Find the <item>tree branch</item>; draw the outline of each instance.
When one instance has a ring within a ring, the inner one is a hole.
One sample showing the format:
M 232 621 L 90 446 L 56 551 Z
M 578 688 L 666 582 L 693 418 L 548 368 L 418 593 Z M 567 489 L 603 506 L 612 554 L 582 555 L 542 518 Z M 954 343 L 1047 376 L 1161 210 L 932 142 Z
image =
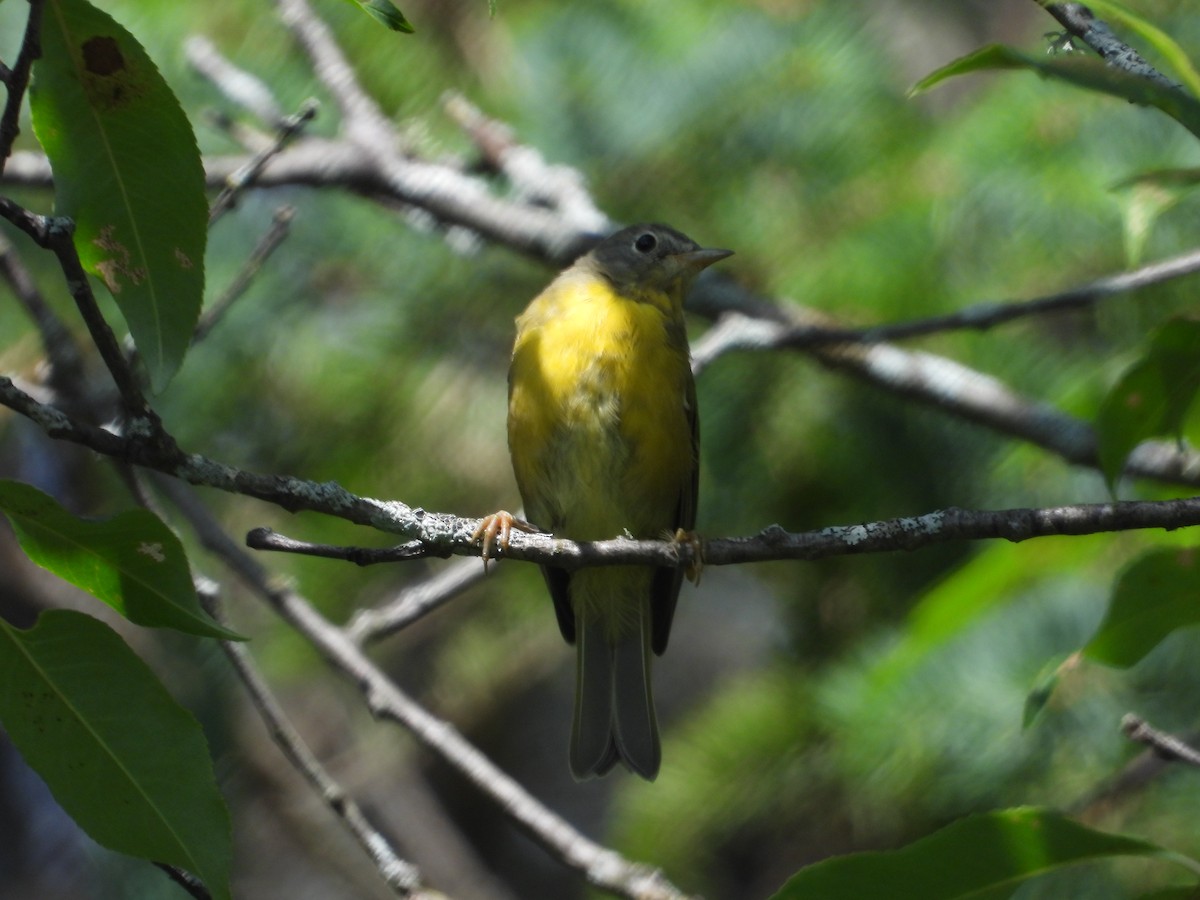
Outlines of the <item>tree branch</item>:
M 557 567 L 570 571 L 589 566 L 649 565 L 675 568 L 693 565 L 730 565 L 783 560 L 813 560 L 836 556 L 915 550 L 952 541 L 1000 539 L 1016 542 L 1043 537 L 1161 528 L 1169 530 L 1200 525 L 1200 497 L 1161 501 L 1137 501 L 996 510 L 967 510 L 954 507 L 920 515 L 792 534 L 776 524 L 750 537 L 702 539 L 699 556 L 692 542 L 627 539 L 582 542 L 514 531 L 503 557 Z M 247 534 L 247 545 L 254 549 L 285 552 L 349 561 L 362 566 L 446 555 L 447 546 L 415 540 L 392 548 L 344 547 L 300 541 L 260 527 Z M 478 547 L 472 544 L 448 548 L 458 555 L 478 555 Z
M 461 736 L 452 725 L 433 716 L 393 683 L 346 633 L 327 620 L 303 597 L 290 589 L 272 584 L 259 562 L 236 546 L 219 528 L 197 531 L 202 541 L 257 595 L 265 599 L 278 614 L 310 641 L 328 664 L 358 687 L 374 717 L 396 722 L 443 759 L 463 777 L 499 805 L 514 822 L 564 864 L 580 872 L 592 885 L 634 900 L 683 900 L 684 895 L 655 868 L 632 862 L 590 840 L 541 803 Z
M 7 97 L 4 109 L 0 116 L 0 177 L 4 174 L 6 164 L 12 152 L 13 144 L 20 132 L 19 123 L 20 110 L 27 90 L 33 63 L 41 56 L 41 30 L 45 0 L 29 0 L 29 14 L 24 35 L 17 59 L 13 66 L 4 70 L 2 79 L 6 89 Z
M 1182 86 L 1156 70 L 1133 48 L 1116 37 L 1107 24 L 1096 16 L 1085 4 L 1074 2 L 1062 3 L 1036 0 L 1045 10 L 1059 22 L 1068 33 L 1078 38 L 1098 54 L 1107 64 L 1170 89 L 1182 90 Z
M 389 887 L 400 897 L 433 899 L 437 896 L 424 890 L 417 868 L 399 856 L 386 837 L 373 827 L 357 803 L 321 764 L 288 719 L 244 645 L 238 642 L 221 640 L 220 644 L 272 739 L 291 763 L 364 850 Z M 220 624 L 227 625 L 216 596 L 213 592 L 202 595 L 206 609 Z M 193 504 L 191 512 L 184 512 L 197 530 L 215 528 L 215 523 L 198 521 L 198 504 Z M 211 547 L 211 535 L 205 542 Z
M 1138 716 L 1128 713 L 1122 720 L 1121 727 L 1124 734 L 1130 739 L 1147 746 L 1158 756 L 1167 761 L 1181 762 L 1194 767 L 1200 767 L 1200 752 L 1178 737 L 1154 728 Z

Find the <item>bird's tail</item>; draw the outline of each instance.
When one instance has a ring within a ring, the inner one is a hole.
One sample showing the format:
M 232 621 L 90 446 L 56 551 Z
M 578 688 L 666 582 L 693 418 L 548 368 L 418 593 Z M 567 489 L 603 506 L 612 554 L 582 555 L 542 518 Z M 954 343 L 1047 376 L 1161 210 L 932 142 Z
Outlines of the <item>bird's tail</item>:
M 606 603 L 625 607 L 618 612 L 610 608 L 600 615 L 582 603 L 576 606 L 577 674 L 574 717 L 570 751 L 570 766 L 575 779 L 583 780 L 605 774 L 618 761 L 646 780 L 654 780 L 659 771 L 661 751 L 650 681 L 650 604 L 644 597 L 609 596 Z M 576 579 L 602 570 L 588 570 L 576 574 Z M 619 571 L 611 567 L 606 574 Z

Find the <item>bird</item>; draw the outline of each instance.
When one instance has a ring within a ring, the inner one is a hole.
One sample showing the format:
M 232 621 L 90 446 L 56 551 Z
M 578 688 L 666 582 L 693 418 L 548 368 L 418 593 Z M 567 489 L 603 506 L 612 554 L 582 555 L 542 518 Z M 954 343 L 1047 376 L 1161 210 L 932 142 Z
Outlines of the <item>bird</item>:
M 683 311 L 684 297 L 697 274 L 733 251 L 704 248 L 669 225 L 646 223 L 623 228 L 605 239 L 563 271 L 518 316 L 508 379 L 508 446 L 526 520 L 502 511 L 483 519 L 474 536 L 482 541 L 485 564 L 497 544 L 505 550 L 513 526 L 581 542 L 619 537 L 692 539 L 698 498 L 699 436 L 696 397 Z M 577 781 L 603 776 L 618 763 L 651 782 L 660 770 L 661 746 L 650 680 L 650 655 L 665 652 L 684 571 L 679 568 L 622 565 L 568 570 L 550 565 L 541 567 L 563 638 L 576 647 L 576 687 L 569 753 L 570 770 Z

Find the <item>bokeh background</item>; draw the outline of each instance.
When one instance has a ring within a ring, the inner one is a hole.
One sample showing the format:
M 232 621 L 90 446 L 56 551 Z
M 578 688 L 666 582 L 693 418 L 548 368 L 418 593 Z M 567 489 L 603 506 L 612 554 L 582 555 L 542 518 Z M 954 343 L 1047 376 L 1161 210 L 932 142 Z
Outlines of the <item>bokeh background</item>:
M 474 153 L 440 104 L 446 91 L 458 91 L 552 161 L 579 169 L 600 208 L 616 221 L 665 220 L 706 244 L 736 249 L 724 272 L 763 295 L 862 325 L 943 313 L 980 301 L 1035 297 L 1194 246 L 1200 203 L 1187 193 L 1169 197 L 1147 231 L 1145 193 L 1119 186 L 1129 175 L 1200 162 L 1195 139 L 1163 115 L 1017 73 L 971 76 L 911 98 L 912 83 L 953 58 L 995 41 L 1042 53 L 1057 24 L 1030 0 L 799 0 L 644 2 L 637 0 L 515 0 L 400 3 L 418 33 L 404 38 L 385 32 L 348 3 L 314 0 L 370 91 L 428 156 Z M 1200 643 L 1179 633 L 1128 673 L 1086 664 L 1069 671 L 1038 721 L 1023 729 L 1021 709 L 1041 670 L 1087 641 L 1122 563 L 1151 545 L 1188 542 L 1189 535 L 1130 534 L 937 547 L 915 553 L 707 569 L 698 588 L 684 587 L 671 648 L 654 672 L 665 743 L 662 776 L 652 785 L 622 774 L 577 786 L 565 765 L 575 654 L 560 640 L 540 577 L 531 566 L 503 562 L 460 599 L 372 649 L 395 679 L 582 830 L 709 898 L 764 898 L 798 867 L 837 852 L 898 846 L 972 811 L 1030 803 L 1077 810 L 1089 822 L 1200 855 L 1195 776 L 1172 772 L 1104 804 L 1086 802 L 1136 753 L 1116 729 L 1128 709 L 1170 730 L 1194 727 Z M 450 241 L 420 221 L 335 189 L 252 190 L 210 236 L 210 295 L 229 282 L 281 203 L 298 211 L 289 241 L 157 402 L 184 447 L 254 470 L 336 481 L 358 493 L 472 517 L 518 503 L 505 448 L 505 375 L 514 317 L 554 273 L 501 247 Z M 1021 442 L 850 379 L 799 352 L 740 353 L 721 357 L 698 380 L 703 442 L 699 530 L 710 537 L 750 534 L 774 522 L 794 531 L 915 514 L 947 506 L 998 508 L 1104 501 L 1103 478 Z M 372 722 L 354 688 L 333 676 L 304 642 L 229 582 L 227 607 L 309 743 L 434 885 L 460 898 L 581 898 L 587 889 L 399 730 Z M 260 898 L 388 897 L 378 879 L 269 741 L 218 651 L 200 641 L 123 629 L 205 724 L 234 818 L 237 896 Z M 1085 419 L 1166 314 L 1193 306 L 1194 282 L 1184 280 L 1067 315 L 1019 321 L 983 334 L 944 334 L 913 344 L 996 377 L 1020 393 Z M 101 0 L 148 48 L 187 108 L 205 154 L 240 153 L 212 112 L 239 113 L 184 64 L 182 42 L 199 33 L 272 87 L 286 110 L 313 96 L 324 102 L 313 132 L 335 134 L 334 110 L 284 26 L 262 0 Z M 0 897 L 164 898 L 182 895 L 153 868 L 103 852 L 79 835 L 0 736 Z M 110 514 L 131 502 L 102 460 L 46 441 L 32 426 L 0 411 L 0 475 L 29 479 L 91 515 Z M 272 556 L 267 563 L 337 621 L 386 600 L 444 563 L 359 568 L 327 561 Z M 343 523 L 213 493 L 205 497 L 236 536 L 262 524 L 308 540 L 385 546 L 390 539 Z M 0 530 L 0 615 L 24 624 L 49 603 L 101 611 L 24 563 Z M 1169 882 L 1173 873 L 1151 864 L 1088 867 L 1022 890 L 1018 896 L 1114 898 Z M 35 333 L 0 285 L 0 371 L 33 374 L 41 351 Z M 1200 16 L 1192 2 L 1141 0 L 1137 11 L 1200 53 Z M 77 322 L 52 268 L 14 237 L 62 316 Z M 0 54 L 11 60 L 26 5 L 0 5 Z M 1125 482 L 1122 497 L 1171 497 L 1165 487 Z M 49 192 L 13 188 L 18 201 L 48 212 Z M 196 548 L 195 569 L 222 578 L 219 564 Z

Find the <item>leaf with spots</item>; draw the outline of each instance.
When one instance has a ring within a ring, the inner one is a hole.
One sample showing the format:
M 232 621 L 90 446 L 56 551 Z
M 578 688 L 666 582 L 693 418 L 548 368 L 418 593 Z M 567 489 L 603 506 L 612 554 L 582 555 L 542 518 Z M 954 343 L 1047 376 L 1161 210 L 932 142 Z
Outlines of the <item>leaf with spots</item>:
M 137 40 L 111 17 L 82 0 L 47 0 L 42 31 L 43 56 L 35 65 L 30 95 L 34 130 L 52 164 L 56 189 L 56 211 L 75 220 L 74 244 L 86 269 L 106 284 L 124 317 L 156 390 L 162 390 L 180 365 L 189 346 L 202 304 L 207 216 L 203 171 L 193 132 L 174 94 Z
M 23 632 L 0 620 L 0 724 L 30 767 L 40 775 L 63 808 L 97 843 L 116 851 L 184 869 L 201 879 L 214 899 L 228 900 L 232 841 L 229 814 L 217 787 L 204 736 L 195 718 L 172 698 L 151 671 L 108 626 L 80 612 L 57 610 L 44 613 L 34 628 Z
M 241 640 L 240 636 L 214 622 L 200 607 L 183 547 L 171 530 L 151 512 L 137 508 L 104 520 L 89 520 L 74 516 L 46 494 L 29 485 L 13 481 L 0 481 L 0 513 L 6 514 L 23 549 L 32 561 L 108 604 L 131 621 L 144 626 L 165 627 L 202 636 Z

